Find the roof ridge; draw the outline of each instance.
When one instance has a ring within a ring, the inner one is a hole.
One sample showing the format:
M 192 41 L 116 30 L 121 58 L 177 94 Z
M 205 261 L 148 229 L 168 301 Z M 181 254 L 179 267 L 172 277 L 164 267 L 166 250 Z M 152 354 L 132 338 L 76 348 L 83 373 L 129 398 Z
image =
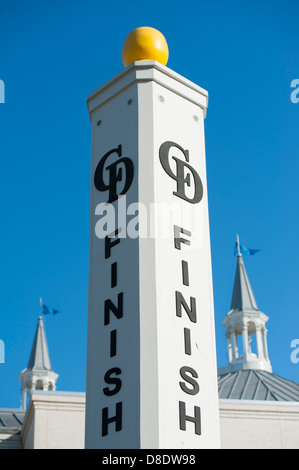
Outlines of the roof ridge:
M 279 384 L 275 381 L 275 377 L 278 377 L 280 381 L 282 379 L 278 376 L 276 376 L 273 374 L 269 375 L 271 376 L 263 375 L 264 378 L 260 378 L 260 379 L 267 388 L 271 387 L 272 396 L 274 394 L 279 397 L 283 397 L 283 395 L 290 398 L 290 399 L 294 400 L 294 395 L 297 395 L 297 401 L 299 401 L 299 390 L 293 390 L 295 391 L 290 390 L 288 384 L 283 380 L 285 386 L 287 386 L 283 391 L 280 389 Z M 265 371 L 259 371 L 260 373 Z
M 23 423 L 17 415 L 16 413 L 13 413 L 14 418 L 22 425 Z
M 225 374 L 222 376 L 217 376 L 220 377 L 221 384 L 222 384 L 228 381 L 231 376 L 234 373 L 228 372 L 230 373 Z
M 268 390 L 268 386 L 267 388 L 266 386 L 262 380 L 259 376 L 256 371 L 253 371 L 258 380 L 257 381 L 255 389 L 253 393 L 253 397 L 252 399 L 254 400 L 256 396 L 261 383 L 265 386 L 266 390 Z
M 219 379 L 220 376 L 218 376 L 218 395 L 219 396 L 223 389 L 223 388 L 227 382 L 228 382 L 231 377 L 232 374 L 230 372 L 229 374 L 225 374 L 222 379 Z
M 7 427 L 6 423 L 5 422 L 1 416 L 0 417 L 0 426 L 2 423 L 3 427 Z
M 295 382 L 292 380 L 284 378 L 277 374 L 269 373 L 271 375 L 268 377 L 273 376 L 278 378 L 282 381 L 287 385 L 291 386 L 291 385 L 295 387 L 296 388 L 298 388 L 298 393 L 299 391 L 299 384 L 296 382 Z M 265 373 L 267 371 L 260 371 Z
M 278 397 L 277 399 L 277 394 L 279 397 L 279 392 L 278 394 L 276 390 L 269 389 L 270 385 L 265 382 L 264 378 L 262 378 L 260 373 L 265 371 L 255 371 L 258 378 L 259 378 L 259 382 L 257 383 L 262 383 L 266 389 L 268 393 L 269 390 L 271 394 L 275 399 L 275 401 L 279 401 Z
M 235 374 L 235 378 L 231 387 L 230 394 L 232 394 L 234 390 L 234 388 L 240 375 L 240 372 L 242 371 L 236 371 Z
M 240 399 L 242 399 L 246 391 L 249 381 L 249 380 L 251 377 L 253 371 L 251 370 L 250 369 L 246 379 L 243 389 L 240 395 Z

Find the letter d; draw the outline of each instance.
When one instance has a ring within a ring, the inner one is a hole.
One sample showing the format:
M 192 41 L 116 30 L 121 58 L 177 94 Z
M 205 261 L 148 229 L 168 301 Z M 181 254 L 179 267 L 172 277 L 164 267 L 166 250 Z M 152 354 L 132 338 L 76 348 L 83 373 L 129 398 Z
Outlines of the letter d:
M 153 464 L 155 460 L 155 457 L 152 455 L 147 455 L 147 462 L 145 463 L 149 464 Z

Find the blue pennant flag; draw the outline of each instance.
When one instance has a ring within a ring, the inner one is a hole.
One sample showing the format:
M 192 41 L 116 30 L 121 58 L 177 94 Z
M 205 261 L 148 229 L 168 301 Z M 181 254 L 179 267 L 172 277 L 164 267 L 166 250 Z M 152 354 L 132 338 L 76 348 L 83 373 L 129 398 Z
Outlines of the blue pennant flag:
M 55 309 L 49 307 L 44 304 L 42 304 L 42 310 L 44 315 L 49 314 L 56 314 L 60 312 L 59 310 Z
M 247 248 L 244 246 L 240 244 L 239 245 L 240 253 L 243 255 L 252 255 L 257 254 L 255 253 L 262 251 L 259 249 L 251 249 Z M 236 241 L 235 246 L 234 256 L 238 254 L 238 244 Z

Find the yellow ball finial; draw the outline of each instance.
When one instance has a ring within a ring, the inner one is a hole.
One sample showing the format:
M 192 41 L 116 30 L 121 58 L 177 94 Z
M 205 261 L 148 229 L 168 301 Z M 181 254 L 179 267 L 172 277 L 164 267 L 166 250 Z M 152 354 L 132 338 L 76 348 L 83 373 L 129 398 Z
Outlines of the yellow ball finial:
M 125 67 L 135 61 L 142 60 L 154 60 L 166 65 L 169 55 L 168 45 L 165 38 L 161 32 L 151 27 L 139 27 L 131 32 L 127 37 L 124 44 L 122 54 L 122 59 Z

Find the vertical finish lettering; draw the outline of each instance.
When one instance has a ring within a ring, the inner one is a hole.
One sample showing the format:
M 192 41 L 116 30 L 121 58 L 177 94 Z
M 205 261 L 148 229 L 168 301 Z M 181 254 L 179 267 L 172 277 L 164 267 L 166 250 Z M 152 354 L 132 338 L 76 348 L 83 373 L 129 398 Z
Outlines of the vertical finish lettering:
M 109 384 L 116 386 L 112 389 L 108 389 L 110 388 L 106 387 L 103 389 L 103 393 L 107 396 L 112 396 L 119 392 L 120 388 L 121 390 L 122 383 L 121 379 L 120 379 L 116 377 L 110 377 L 113 375 L 120 375 L 121 373 L 121 369 L 117 367 L 115 367 L 110 369 L 106 372 L 104 377 L 105 383 Z
M 176 249 L 181 250 L 181 243 L 183 243 L 189 246 L 190 246 L 190 240 L 185 239 L 180 237 L 180 233 L 182 233 L 190 237 L 191 237 L 191 232 L 185 229 L 178 226 L 174 225 L 174 245 Z
M 117 306 L 113 304 L 113 302 L 109 299 L 105 300 L 104 309 L 104 325 L 106 325 L 110 324 L 110 310 L 114 314 L 117 319 L 119 319 L 123 317 L 123 293 L 119 293 L 118 296 L 118 302 Z
M 192 388 L 187 387 L 185 383 L 183 382 L 179 382 L 179 384 L 182 390 L 186 393 L 192 395 L 196 395 L 199 391 L 199 386 L 197 382 L 194 378 L 198 378 L 198 374 L 197 373 L 194 369 L 190 367 L 185 366 L 180 368 L 180 374 L 183 380 L 184 380 L 192 386 Z M 191 374 L 191 377 L 188 375 L 187 374 Z
M 114 262 L 111 266 L 111 288 L 113 288 L 117 286 L 117 262 Z
M 182 305 L 185 310 L 191 322 L 196 323 L 197 319 L 196 314 L 196 300 L 194 297 L 190 297 L 190 308 L 188 305 L 181 292 L 177 291 L 175 292 L 176 304 L 176 314 L 178 317 L 182 317 Z
M 105 237 L 105 259 L 106 259 L 110 258 L 111 254 L 111 248 L 116 245 L 120 242 L 120 239 L 115 237 L 121 232 L 121 228 L 118 228 L 112 233 Z
M 116 402 L 116 415 L 109 418 L 108 417 L 108 407 L 103 408 L 102 411 L 102 436 L 104 436 L 108 435 L 108 425 L 111 423 L 115 422 L 115 431 L 117 432 L 121 431 L 122 427 L 122 402 L 118 402 L 117 404 Z
M 185 350 L 185 354 L 190 355 L 191 355 L 191 333 L 189 328 L 184 328 L 184 340 Z
M 112 357 L 116 356 L 116 350 L 117 330 L 115 329 L 110 332 L 110 357 Z
M 182 261 L 182 272 L 183 284 L 187 286 L 189 286 L 189 277 L 188 262 L 183 260 Z
M 186 431 L 186 421 L 189 421 L 195 424 L 195 434 L 200 435 L 201 435 L 201 412 L 200 407 L 194 406 L 194 416 L 190 416 L 186 415 L 186 406 L 185 402 L 183 402 L 179 401 L 179 426 L 181 430 Z

